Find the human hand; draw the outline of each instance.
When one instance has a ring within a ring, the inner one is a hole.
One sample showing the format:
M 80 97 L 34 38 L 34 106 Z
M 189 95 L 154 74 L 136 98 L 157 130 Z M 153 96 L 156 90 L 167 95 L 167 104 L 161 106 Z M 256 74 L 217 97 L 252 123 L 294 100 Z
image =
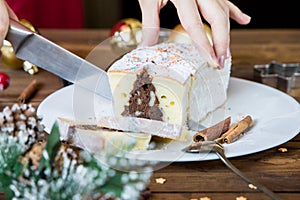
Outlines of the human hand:
M 17 16 L 15 14 L 12 10 L 7 4 L 6 1 L 2 0 L 0 0 L 0 48 L 2 47 L 3 41 L 5 38 L 8 30 L 9 22 L 9 18 L 11 18 L 17 20 L 18 20 Z
M 219 68 L 223 68 L 226 58 L 230 57 L 230 22 L 229 18 L 231 18 L 240 24 L 248 24 L 252 18 L 245 14 L 237 7 L 228 0 L 170 0 L 176 7 L 181 24 L 197 46 L 201 55 L 208 59 L 209 62 Z M 143 39 L 141 45 L 153 45 L 158 41 L 160 21 L 159 16 L 160 9 L 164 7 L 169 0 L 139 0 L 140 6 L 142 11 Z M 212 37 L 213 45 L 211 45 L 206 35 L 200 13 L 203 17 L 210 25 L 212 32 Z

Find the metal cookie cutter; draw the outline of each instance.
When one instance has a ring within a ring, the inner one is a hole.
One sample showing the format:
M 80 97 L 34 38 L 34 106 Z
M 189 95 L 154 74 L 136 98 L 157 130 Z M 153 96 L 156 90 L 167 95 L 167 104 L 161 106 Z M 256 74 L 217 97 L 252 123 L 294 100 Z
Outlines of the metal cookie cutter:
M 298 63 L 291 63 L 287 64 L 283 63 L 278 63 L 274 61 L 273 61 L 268 64 L 262 65 L 255 65 L 254 68 L 254 80 L 262 83 L 276 88 L 282 91 L 287 93 L 291 93 L 293 91 L 292 90 L 296 89 L 300 90 L 300 64 Z

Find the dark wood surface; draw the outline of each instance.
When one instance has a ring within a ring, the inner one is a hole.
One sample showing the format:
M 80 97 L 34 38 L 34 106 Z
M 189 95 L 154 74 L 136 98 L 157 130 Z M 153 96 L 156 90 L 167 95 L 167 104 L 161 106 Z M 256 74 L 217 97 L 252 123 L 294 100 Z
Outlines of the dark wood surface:
M 255 199 L 271 199 L 257 191 L 250 189 L 246 183 L 223 165 L 222 161 L 216 160 L 208 161 L 181 163 L 171 163 L 166 167 L 154 172 L 151 182 L 149 186 L 152 194 L 150 199 L 174 199 L 178 200 L 203 199 L 207 197 L 212 200 L 233 200 L 241 196 L 245 197 L 249 200 Z M 284 63 L 300 62 L 300 29 L 283 30 L 275 29 L 261 30 L 232 30 L 231 35 L 231 50 L 233 59 L 232 76 L 249 80 L 253 80 L 253 66 L 256 64 L 266 64 L 273 60 Z M 300 135 L 277 147 L 257 153 L 234 158 L 230 159 L 234 165 L 250 177 L 263 184 L 275 192 L 284 199 L 291 200 L 300 199 Z M 5 72 L 11 77 L 11 85 L 7 90 L 0 92 L 0 108 L 15 103 L 19 95 L 26 86 L 33 79 L 37 79 L 39 88 L 38 92 L 29 101 L 37 106 L 44 99 L 50 94 L 63 87 L 63 83 L 58 77 L 40 69 L 38 74 L 32 76 L 27 74 L 22 70 L 12 70 L 0 65 L 0 71 Z M 108 36 L 110 30 L 93 30 L 40 30 L 41 34 L 69 50 L 82 57 L 86 57 L 91 50 Z M 165 178 L 167 181 L 163 184 L 156 183 L 156 178 Z M 300 94 L 296 92 L 291 94 L 296 100 L 300 101 Z M 282 147 L 286 148 L 287 152 L 280 152 L 278 149 Z M 0 199 L 5 199 L 1 195 Z

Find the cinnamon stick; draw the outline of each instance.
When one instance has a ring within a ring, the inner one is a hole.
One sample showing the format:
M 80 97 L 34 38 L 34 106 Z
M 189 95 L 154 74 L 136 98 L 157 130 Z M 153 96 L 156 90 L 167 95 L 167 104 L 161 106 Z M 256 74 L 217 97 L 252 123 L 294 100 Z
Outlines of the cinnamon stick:
M 230 126 L 231 121 L 231 117 L 228 117 L 224 120 L 223 120 L 216 124 L 210 127 L 196 133 L 193 137 L 194 142 L 208 141 L 212 141 L 219 137 L 220 137 L 220 135 L 228 130 Z
M 30 83 L 22 92 L 18 98 L 18 101 L 21 103 L 25 103 L 27 99 L 28 99 L 36 92 L 37 88 L 37 82 L 34 78 L 34 80 L 30 82 Z
M 245 132 L 252 124 L 253 120 L 252 120 L 251 116 L 248 115 L 240 121 L 229 128 L 221 137 L 217 139 L 217 141 L 222 142 L 230 143 L 234 140 L 241 134 Z

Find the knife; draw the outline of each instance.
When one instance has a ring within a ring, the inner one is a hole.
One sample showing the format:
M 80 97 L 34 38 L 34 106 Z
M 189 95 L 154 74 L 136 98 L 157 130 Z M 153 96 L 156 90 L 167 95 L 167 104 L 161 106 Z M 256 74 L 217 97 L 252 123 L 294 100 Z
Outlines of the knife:
M 107 73 L 100 68 L 72 53 L 34 32 L 33 32 L 15 20 L 10 19 L 10 24 L 6 39 L 10 41 L 17 57 L 23 60 L 26 60 L 39 67 L 56 75 L 63 79 L 99 95 L 112 102 L 112 95 Z

